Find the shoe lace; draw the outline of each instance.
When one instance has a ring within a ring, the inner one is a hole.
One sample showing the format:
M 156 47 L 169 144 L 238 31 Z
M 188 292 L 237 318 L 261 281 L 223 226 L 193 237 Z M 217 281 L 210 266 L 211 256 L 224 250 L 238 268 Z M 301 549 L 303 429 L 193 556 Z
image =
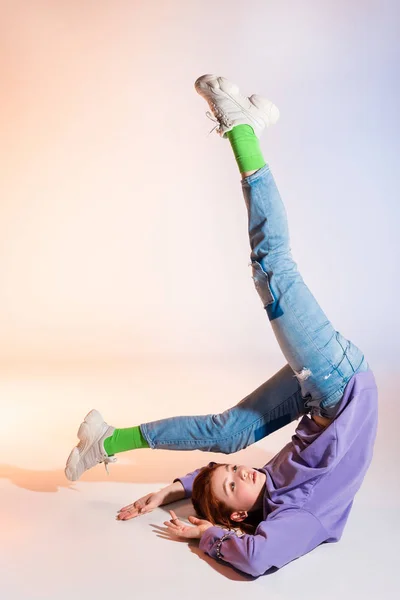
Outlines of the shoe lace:
M 105 469 L 108 475 L 109 475 L 108 464 L 110 463 L 114 463 L 117 461 L 117 457 L 105 456 L 102 462 L 104 462 Z
M 218 126 L 217 133 L 221 133 L 221 125 L 224 125 L 229 128 L 232 127 L 233 123 L 227 116 L 220 108 L 217 104 L 212 102 L 210 103 L 213 113 L 216 118 L 213 118 L 212 114 L 209 110 L 205 113 L 208 118 L 218 124 L 209 132 L 209 136 Z
M 213 118 L 210 112 L 208 111 L 207 110 L 206 115 L 207 117 L 216 123 L 218 124 L 210 131 L 208 135 L 210 135 L 220 124 L 218 120 Z M 220 131 L 218 128 L 217 133 L 221 132 Z

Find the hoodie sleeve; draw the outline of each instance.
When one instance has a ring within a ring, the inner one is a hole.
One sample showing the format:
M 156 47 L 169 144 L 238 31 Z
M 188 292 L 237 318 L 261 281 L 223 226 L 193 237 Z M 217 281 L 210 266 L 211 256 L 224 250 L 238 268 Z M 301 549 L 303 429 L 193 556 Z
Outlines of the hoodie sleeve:
M 184 488 L 185 494 L 185 498 L 189 498 L 192 496 L 192 492 L 193 482 L 197 475 L 203 467 L 201 467 L 190 473 L 182 477 L 177 478 L 173 480 L 173 484 L 177 481 L 181 482 Z M 206 466 L 211 466 L 217 463 L 211 462 Z
M 255 577 L 262 575 L 272 567 L 279 568 L 299 557 L 311 551 L 329 537 L 326 531 L 316 517 L 303 509 L 291 508 L 280 511 L 275 517 L 272 516 L 259 524 L 254 535 L 245 534 L 240 537 L 231 533 L 226 536 L 226 531 L 219 527 L 211 527 L 205 531 L 200 540 L 200 549 L 213 558 L 220 559 L 243 572 Z

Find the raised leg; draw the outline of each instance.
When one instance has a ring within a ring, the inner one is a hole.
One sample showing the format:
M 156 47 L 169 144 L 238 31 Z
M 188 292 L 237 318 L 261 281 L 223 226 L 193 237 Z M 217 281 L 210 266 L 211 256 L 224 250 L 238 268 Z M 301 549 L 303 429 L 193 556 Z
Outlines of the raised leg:
M 335 329 L 304 282 L 291 255 L 288 226 L 286 212 L 270 169 L 268 164 L 242 180 L 242 188 L 248 212 L 248 227 L 251 250 L 251 264 L 255 286 L 263 304 L 280 347 L 288 363 L 298 378 L 306 406 L 312 407 L 312 413 L 327 418 L 332 418 L 348 381 L 358 370 L 367 370 L 368 366 L 362 352 Z

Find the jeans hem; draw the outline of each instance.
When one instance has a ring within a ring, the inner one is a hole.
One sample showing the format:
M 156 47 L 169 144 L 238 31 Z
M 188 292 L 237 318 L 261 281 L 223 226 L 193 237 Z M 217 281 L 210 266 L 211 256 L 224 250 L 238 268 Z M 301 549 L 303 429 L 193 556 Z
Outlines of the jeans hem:
M 141 424 L 140 427 L 141 432 L 144 438 L 145 438 L 151 449 L 155 449 L 155 447 L 154 443 L 150 437 L 150 435 L 145 424 Z
M 264 176 L 264 174 L 270 170 L 269 164 L 267 162 L 266 164 L 251 175 L 246 177 L 241 180 L 242 183 L 251 183 Z

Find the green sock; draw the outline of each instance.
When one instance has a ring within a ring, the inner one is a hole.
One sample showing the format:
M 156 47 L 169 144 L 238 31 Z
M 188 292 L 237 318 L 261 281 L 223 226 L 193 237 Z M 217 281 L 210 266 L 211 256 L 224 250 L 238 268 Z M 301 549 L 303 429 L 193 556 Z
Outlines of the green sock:
M 240 172 L 241 173 L 261 169 L 266 163 L 263 157 L 259 144 L 259 140 L 255 134 L 253 128 L 249 125 L 237 125 L 230 131 L 226 133 L 232 147 Z
M 148 448 L 149 445 L 142 434 L 139 426 L 136 427 L 120 429 L 115 429 L 112 436 L 105 439 L 104 442 L 104 449 L 110 457 L 116 453 L 141 448 Z

